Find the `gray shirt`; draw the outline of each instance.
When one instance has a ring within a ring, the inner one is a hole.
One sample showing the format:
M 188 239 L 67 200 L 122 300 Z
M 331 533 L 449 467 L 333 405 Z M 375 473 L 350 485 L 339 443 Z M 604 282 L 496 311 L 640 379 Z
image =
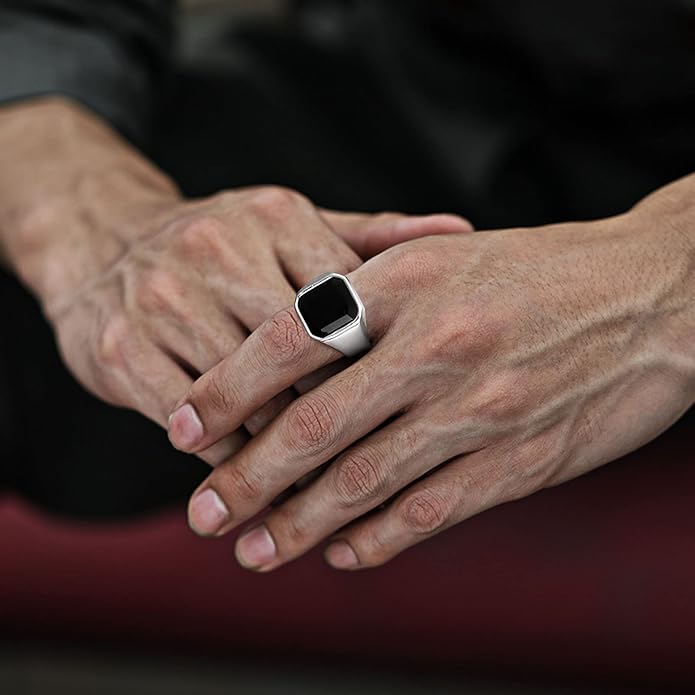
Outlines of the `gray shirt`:
M 173 32 L 174 0 L 0 0 L 0 102 L 48 94 L 63 94 L 74 98 L 106 118 L 128 136 L 136 140 L 144 139 L 170 55 Z

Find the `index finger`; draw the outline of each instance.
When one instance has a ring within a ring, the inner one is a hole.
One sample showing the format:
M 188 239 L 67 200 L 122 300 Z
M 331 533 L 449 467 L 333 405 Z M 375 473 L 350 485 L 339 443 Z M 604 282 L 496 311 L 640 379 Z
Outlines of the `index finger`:
M 338 351 L 311 338 L 306 332 L 294 308 L 285 308 L 267 320 L 255 331 L 230 355 L 195 381 L 184 400 L 169 417 L 169 438 L 176 448 L 189 452 L 196 452 L 206 448 L 239 427 L 254 413 L 274 397 L 308 374 L 343 357 Z

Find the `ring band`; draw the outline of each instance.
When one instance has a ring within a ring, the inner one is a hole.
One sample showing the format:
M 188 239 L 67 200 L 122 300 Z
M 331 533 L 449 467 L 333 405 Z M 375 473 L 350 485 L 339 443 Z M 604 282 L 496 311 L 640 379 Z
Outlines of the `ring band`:
M 295 309 L 306 331 L 311 338 L 330 346 L 347 356 L 353 356 L 368 349 L 371 345 L 367 330 L 365 307 L 347 277 L 337 273 L 326 273 L 313 280 L 298 291 L 295 301 Z

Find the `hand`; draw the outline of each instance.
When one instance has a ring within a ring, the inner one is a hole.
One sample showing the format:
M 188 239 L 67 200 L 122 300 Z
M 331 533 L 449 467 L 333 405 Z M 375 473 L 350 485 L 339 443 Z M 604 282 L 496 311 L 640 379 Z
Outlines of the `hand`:
M 642 445 L 674 422 L 695 399 L 694 239 L 678 232 L 686 227 L 674 218 L 665 221 L 663 205 L 644 204 L 628 214 L 603 221 L 422 239 L 390 249 L 353 271 L 349 277 L 365 303 L 375 347 L 352 365 L 295 401 L 242 450 L 218 467 L 193 495 L 188 512 L 192 528 L 201 534 L 221 536 L 264 509 L 271 499 L 294 480 L 331 462 L 311 485 L 269 513 L 238 540 L 236 557 L 246 568 L 271 570 L 297 557 L 328 537 L 333 537 L 325 556 L 334 567 L 350 569 L 380 565 L 401 551 L 485 509 L 572 478 Z M 175 441 L 193 412 L 202 425 L 197 441 L 187 443 L 191 452 L 212 445 L 282 389 L 340 357 L 333 349 L 307 338 L 292 308 L 286 308 L 258 328 L 240 348 L 193 384 L 185 404 L 172 417 L 170 435 Z
M 105 125 L 74 106 L 38 103 L 9 109 L 0 115 L 0 144 L 25 148 L 16 154 L 21 166 L 2 184 L 15 209 L 26 209 L 19 222 L 5 225 L 16 234 L 5 239 L 21 275 L 35 289 L 56 332 L 65 363 L 86 388 L 106 402 L 136 410 L 165 427 L 168 413 L 197 377 L 234 350 L 253 329 L 292 300 L 297 288 L 328 269 L 346 273 L 362 264 L 351 244 L 365 255 L 416 235 L 471 230 L 468 222 L 448 214 L 409 219 L 399 215 L 348 215 L 318 210 L 297 192 L 273 186 L 224 192 L 203 200 L 183 200 L 169 181 L 123 143 Z M 251 433 L 258 431 L 294 397 L 287 390 L 244 421 Z M 243 431 L 234 431 L 211 449 L 198 454 L 213 465 L 236 450 L 245 439 Z M 54 160 L 65 162 L 57 176 Z M 45 148 L 35 145 L 43 136 Z
M 286 189 L 265 187 L 223 193 L 199 202 L 169 200 L 129 222 L 145 232 L 125 248 L 116 261 L 70 293 L 53 298 L 47 307 L 67 363 L 86 387 L 107 402 L 135 409 L 163 425 L 173 405 L 190 389 L 192 375 L 200 375 L 236 349 L 251 331 L 293 299 L 296 289 L 327 269 L 347 272 L 360 266 L 361 259 L 333 230 L 326 220 L 331 220 L 348 236 L 354 232 L 354 223 L 331 213 L 321 215 L 305 197 Z M 287 390 L 244 421 L 248 429 L 254 434 L 294 398 Z M 213 465 L 238 448 L 241 433 L 235 432 L 210 450 L 199 453 Z M 386 216 L 372 220 L 376 239 L 383 238 L 399 224 L 398 219 Z M 432 217 L 420 222 L 424 229 L 451 224 L 459 231 L 465 223 L 452 217 Z M 210 397 L 225 397 L 221 392 Z

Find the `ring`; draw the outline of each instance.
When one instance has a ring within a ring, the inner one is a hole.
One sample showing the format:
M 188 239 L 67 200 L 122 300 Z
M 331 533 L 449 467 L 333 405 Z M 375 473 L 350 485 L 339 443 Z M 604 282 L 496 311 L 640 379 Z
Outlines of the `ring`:
M 365 307 L 346 276 L 336 273 L 326 273 L 313 280 L 298 291 L 295 302 L 295 309 L 306 331 L 311 338 L 330 346 L 347 356 L 352 356 L 368 349 L 371 345 L 367 330 Z

